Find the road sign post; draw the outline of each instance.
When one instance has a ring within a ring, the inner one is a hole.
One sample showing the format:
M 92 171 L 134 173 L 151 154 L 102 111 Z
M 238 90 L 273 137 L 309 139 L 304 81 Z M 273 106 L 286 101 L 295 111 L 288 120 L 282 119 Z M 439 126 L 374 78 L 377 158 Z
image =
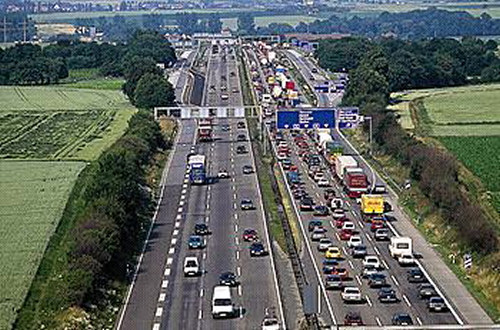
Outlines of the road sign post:
M 466 253 L 463 258 L 463 265 L 466 270 L 470 270 L 472 266 L 472 260 L 473 262 L 472 255 L 470 253 Z

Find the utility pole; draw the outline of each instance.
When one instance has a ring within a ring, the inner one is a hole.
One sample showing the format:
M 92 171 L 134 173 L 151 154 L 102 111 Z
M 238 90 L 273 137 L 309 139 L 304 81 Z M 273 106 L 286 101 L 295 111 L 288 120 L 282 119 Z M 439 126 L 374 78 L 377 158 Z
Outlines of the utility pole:
M 372 118 L 371 116 L 364 116 L 364 119 L 369 121 L 369 155 L 372 156 L 373 156 L 373 145 L 372 141 L 373 137 Z
M 6 43 L 7 41 L 7 26 L 6 17 L 4 14 L 3 23 L 3 42 Z
M 23 24 L 23 43 L 26 43 L 27 39 L 26 41 L 27 37 L 27 30 L 26 32 L 27 28 L 26 19 L 24 19 Z

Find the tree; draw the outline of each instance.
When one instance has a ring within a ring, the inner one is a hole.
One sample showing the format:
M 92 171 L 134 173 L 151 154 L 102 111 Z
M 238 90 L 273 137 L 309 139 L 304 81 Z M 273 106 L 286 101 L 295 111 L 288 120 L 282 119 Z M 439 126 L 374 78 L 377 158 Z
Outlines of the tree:
M 132 57 L 126 56 L 123 62 L 124 72 L 124 76 L 126 80 L 125 84 L 122 87 L 124 93 L 128 96 L 130 100 L 134 101 L 135 91 L 138 83 L 142 76 L 148 73 L 155 73 L 161 76 L 162 72 L 156 65 L 155 61 L 148 57 L 145 58 L 136 56 Z
M 140 78 L 134 93 L 134 104 L 140 108 L 151 109 L 158 106 L 168 106 L 173 104 L 175 100 L 175 94 L 172 86 L 163 76 L 151 73 L 147 73 Z
M 132 38 L 129 43 L 127 54 L 127 56 L 150 57 L 157 63 L 161 63 L 168 65 L 176 61 L 176 57 L 175 52 L 168 41 L 161 36 L 158 32 L 152 31 L 137 31 Z
M 251 34 L 255 32 L 255 27 L 254 16 L 250 14 L 240 14 L 237 19 L 238 31 L 241 34 Z
M 211 14 L 208 18 L 206 28 L 206 32 L 213 33 L 220 33 L 220 32 L 222 29 L 222 21 L 221 21 L 219 16 L 214 14 Z

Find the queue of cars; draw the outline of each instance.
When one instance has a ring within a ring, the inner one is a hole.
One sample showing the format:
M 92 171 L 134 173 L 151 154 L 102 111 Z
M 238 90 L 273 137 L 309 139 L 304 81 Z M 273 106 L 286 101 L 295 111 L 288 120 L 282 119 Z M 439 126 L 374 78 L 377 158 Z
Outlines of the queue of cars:
M 312 242 L 317 242 L 317 252 L 323 254 L 323 271 L 326 290 L 339 290 L 343 303 L 364 303 L 365 299 L 360 288 L 353 284 L 353 278 L 342 264 L 345 259 L 340 246 L 336 245 L 332 237 L 337 237 L 339 242 L 344 241 L 350 256 L 354 259 L 362 259 L 361 277 L 365 279 L 368 287 L 378 290 L 376 295 L 380 303 L 399 303 L 401 300 L 394 288 L 392 288 L 384 271 L 384 265 L 377 255 L 369 255 L 362 238 L 356 230 L 354 222 L 347 217 L 345 200 L 340 196 L 328 181 L 328 171 L 322 165 L 322 160 L 320 156 L 314 149 L 314 141 L 310 141 L 304 133 L 292 130 L 291 134 L 296 147 L 298 156 L 306 165 L 306 173 L 299 173 L 298 164 L 294 164 L 291 158 L 291 147 L 285 138 L 284 133 L 278 131 L 275 135 L 277 155 L 285 171 L 292 192 L 292 196 L 298 203 L 298 207 L 301 212 L 313 212 L 314 218 L 308 222 L 307 227 Z M 407 273 L 407 282 L 422 284 L 418 288 L 420 297 L 427 300 L 428 311 L 446 311 L 446 305 L 443 298 L 439 296 L 431 284 L 427 284 L 427 279 L 420 268 L 410 268 Z M 387 225 L 387 218 L 381 216 L 364 218 L 375 242 L 382 242 L 391 240 L 391 235 Z M 303 180 L 305 175 L 315 182 L 317 187 L 323 188 L 324 201 L 315 201 L 306 189 Z M 413 321 L 408 313 L 395 313 L 391 321 L 395 325 L 412 325 Z M 345 325 L 362 325 L 363 321 L 358 313 L 350 312 L 345 317 Z M 401 266 L 415 266 L 415 260 L 411 254 L 403 254 L 396 259 Z M 330 234 L 325 225 L 328 221 L 336 231 L 335 235 Z M 379 187 L 379 191 L 386 190 Z
M 237 275 L 231 271 L 224 271 L 220 275 L 212 293 L 212 314 L 213 318 L 219 318 L 234 317 L 238 315 L 238 310 L 234 305 L 231 288 L 239 286 L 241 284 Z M 192 251 L 206 249 L 208 237 L 213 234 L 208 225 L 202 219 L 194 225 L 191 235 L 186 242 L 189 250 Z M 247 243 L 248 252 L 251 257 L 267 256 L 268 252 L 261 241 L 259 234 L 256 229 L 250 228 L 244 228 L 241 238 L 243 242 Z M 185 277 L 193 277 L 200 276 L 204 273 L 199 258 L 194 254 L 190 254 L 184 258 L 183 271 Z M 240 210 L 246 212 L 252 212 L 256 210 L 253 200 L 249 198 L 242 198 L 240 201 Z M 217 178 L 221 180 L 231 177 L 226 168 L 220 168 L 217 173 Z M 248 152 L 246 145 L 240 143 L 236 148 L 236 154 L 244 154 Z M 249 174 L 254 173 L 254 168 L 250 165 L 245 165 L 241 168 L 242 174 Z M 241 131 L 236 137 L 236 142 L 238 143 L 247 141 L 247 136 Z M 246 127 L 245 123 L 242 121 L 237 123 L 237 128 L 242 130 Z M 226 132 L 232 129 L 228 126 L 224 125 L 220 128 Z M 268 321 L 273 319 L 268 317 Z

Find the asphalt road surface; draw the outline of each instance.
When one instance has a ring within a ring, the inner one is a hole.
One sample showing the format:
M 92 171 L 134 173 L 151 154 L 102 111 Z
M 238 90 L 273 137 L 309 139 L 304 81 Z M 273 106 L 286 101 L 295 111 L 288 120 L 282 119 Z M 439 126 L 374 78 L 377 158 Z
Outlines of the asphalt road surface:
M 218 119 L 214 122 L 215 141 L 197 144 L 195 140 L 196 120 L 183 120 L 166 176 L 162 200 L 157 211 L 157 216 L 136 277 L 119 323 L 118 329 L 254 329 L 259 327 L 267 307 L 279 307 L 277 288 L 270 256 L 250 257 L 249 248 L 251 242 L 244 242 L 242 235 L 246 228 L 255 229 L 261 241 L 269 252 L 269 238 L 266 230 L 256 174 L 243 174 L 242 169 L 244 165 L 254 166 L 252 153 L 236 154 L 236 147 L 245 144 L 247 152 L 251 150 L 247 128 L 237 128 L 238 119 Z M 242 106 L 242 99 L 236 57 L 232 49 L 219 47 L 217 54 L 210 53 L 203 103 L 207 106 Z M 238 316 L 230 319 L 214 320 L 211 314 L 211 303 L 213 286 L 218 285 L 220 274 L 227 271 L 235 272 L 241 285 L 232 288 L 233 301 L 239 311 Z M 187 175 L 187 154 L 194 150 L 206 156 L 211 183 L 206 185 L 189 185 Z M 205 237 L 206 247 L 199 250 L 190 250 L 187 243 L 196 223 L 206 223 L 212 232 Z M 184 277 L 183 264 L 185 256 L 196 256 L 201 263 L 202 275 L 195 277 Z M 255 210 L 240 210 L 240 202 L 243 198 L 253 200 Z M 219 169 L 226 169 L 231 177 L 226 179 L 216 179 Z M 246 137 L 245 141 L 235 141 L 240 133 Z M 228 125 L 231 130 L 222 130 L 222 125 Z M 225 92 L 228 98 L 220 98 Z

